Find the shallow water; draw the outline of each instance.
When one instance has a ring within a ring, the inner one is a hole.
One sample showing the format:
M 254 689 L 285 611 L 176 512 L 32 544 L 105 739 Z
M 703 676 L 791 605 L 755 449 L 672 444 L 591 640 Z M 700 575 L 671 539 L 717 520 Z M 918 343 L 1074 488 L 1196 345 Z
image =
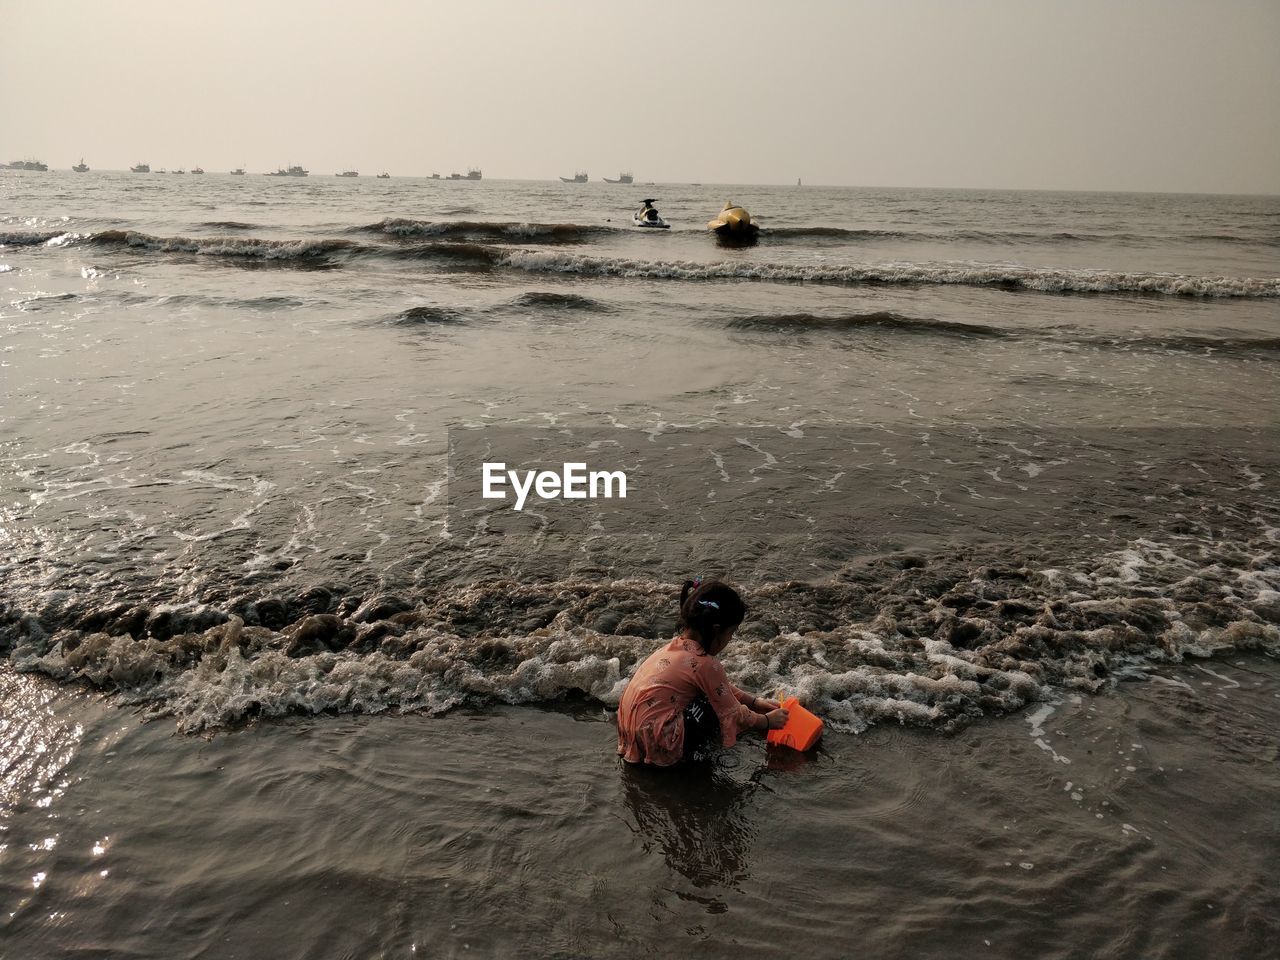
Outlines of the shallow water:
M 5 942 L 15 956 L 400 957 L 740 956 L 743 950 L 782 956 L 802 941 L 805 956 L 1263 957 L 1277 934 L 1276 814 L 1280 668 L 1274 658 L 1248 658 L 1170 668 L 1101 696 L 1068 696 L 1027 715 L 980 723 L 955 736 L 884 724 L 858 736 L 829 732 L 816 755 L 769 755 L 755 738 L 691 776 L 623 769 L 612 755 L 613 727 L 597 708 L 460 711 L 445 716 L 332 717 L 257 725 L 204 738 L 176 735 L 171 721 L 148 722 L 35 677 L 3 673 L 5 747 L 24 737 L 46 744 L 50 758 L 40 769 L 8 770 L 0 819 Z

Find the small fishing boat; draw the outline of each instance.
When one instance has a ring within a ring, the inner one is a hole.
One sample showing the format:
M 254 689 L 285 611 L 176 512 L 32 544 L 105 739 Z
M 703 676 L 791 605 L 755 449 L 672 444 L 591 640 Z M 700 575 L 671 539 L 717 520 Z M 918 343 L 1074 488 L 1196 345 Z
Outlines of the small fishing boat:
M 81 173 L 88 172 L 90 168 L 85 164 L 82 157 L 81 161 L 76 165 L 71 168 L 74 172 Z
M 571 178 L 560 177 L 561 182 L 566 183 L 584 183 L 588 182 L 588 174 L 584 171 L 579 171 Z
M 237 168 L 229 172 L 231 176 L 244 176 L 246 171 L 242 168 Z
M 149 165 L 145 163 L 140 163 L 130 168 L 131 172 L 136 173 L 150 173 L 151 169 Z
M 376 179 L 390 179 L 390 174 L 384 171 L 376 175 Z
M 345 178 L 355 178 L 359 176 L 358 171 L 352 170 L 348 170 L 340 173 L 335 173 L 335 176 Z
M 632 184 L 634 180 L 632 173 L 628 172 L 620 173 L 617 179 L 603 178 L 605 183 L 612 184 Z

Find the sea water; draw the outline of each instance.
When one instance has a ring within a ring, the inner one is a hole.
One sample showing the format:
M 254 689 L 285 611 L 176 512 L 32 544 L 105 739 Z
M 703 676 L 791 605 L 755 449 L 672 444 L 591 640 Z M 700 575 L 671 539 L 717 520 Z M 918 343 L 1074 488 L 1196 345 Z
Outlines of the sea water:
M 111 725 L 151 716 L 183 733 L 221 731 L 218 750 L 234 749 L 244 721 L 326 714 L 305 735 L 340 752 L 354 714 L 505 716 L 496 705 L 579 703 L 607 712 L 638 662 L 673 630 L 678 584 L 689 575 L 722 575 L 743 588 L 751 613 L 723 660 L 744 688 L 795 691 L 837 734 L 872 733 L 886 721 L 956 733 L 977 720 L 1095 692 L 1166 663 L 1280 651 L 1276 436 L 1280 290 L 1280 199 L 1255 197 L 371 179 L 4 173 L 0 182 L 0 638 L 7 663 L 12 730 L 90 727 L 104 755 Z M 463 465 L 498 446 L 530 461 L 586 450 L 642 480 L 636 495 L 607 508 L 540 504 L 520 527 L 500 504 L 471 501 Z M 13 733 L 13 809 L 33 811 L 64 768 Z M 727 200 L 747 207 L 762 230 L 754 245 L 722 245 L 704 227 Z M 134 762 L 153 773 L 188 749 L 147 734 Z M 671 231 L 634 230 L 629 217 L 642 197 L 654 197 Z M 78 683 L 66 694 L 20 674 Z M 230 803 L 246 785 L 209 786 Z

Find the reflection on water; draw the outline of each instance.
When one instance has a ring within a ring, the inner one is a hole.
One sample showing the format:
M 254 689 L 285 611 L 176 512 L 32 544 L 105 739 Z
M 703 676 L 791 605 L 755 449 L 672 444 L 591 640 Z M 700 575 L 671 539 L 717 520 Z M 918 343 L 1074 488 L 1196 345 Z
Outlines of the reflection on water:
M 12 918 L 31 904 L 38 891 L 49 881 L 55 862 L 60 854 L 61 814 L 55 807 L 70 785 L 64 770 L 75 755 L 85 734 L 82 725 L 60 715 L 56 708 L 59 693 L 56 687 L 43 679 L 22 675 L 0 668 L 0 901 L 9 905 L 7 917 Z M 30 814 L 19 828 L 14 823 L 23 813 Z
M 735 758 L 723 755 L 714 761 L 684 765 L 677 769 L 661 769 L 623 764 L 622 779 L 629 826 L 641 838 L 646 853 L 655 845 L 660 849 L 669 867 L 698 887 L 726 887 L 737 890 L 751 875 L 751 849 L 758 833 L 752 817 L 753 797 L 761 787 L 754 774 L 746 781 L 735 779 L 727 762 Z
M 766 766 L 768 770 L 776 772 L 789 773 L 795 772 L 815 761 L 822 752 L 821 742 L 811 750 L 802 752 L 788 747 L 768 744 L 766 750 Z

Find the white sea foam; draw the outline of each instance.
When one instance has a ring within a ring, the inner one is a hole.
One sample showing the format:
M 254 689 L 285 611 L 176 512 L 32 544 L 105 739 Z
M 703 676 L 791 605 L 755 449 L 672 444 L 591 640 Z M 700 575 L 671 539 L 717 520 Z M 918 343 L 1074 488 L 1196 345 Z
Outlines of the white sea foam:
M 583 595 L 629 607 L 645 598 L 667 597 L 663 584 L 622 580 L 615 584 L 566 583 L 552 590 L 564 608 L 546 628 L 465 636 L 433 618 L 422 604 L 369 599 L 347 617 L 307 615 L 278 629 L 247 625 L 243 617 L 196 605 L 156 605 L 146 612 L 148 623 L 166 623 L 166 632 L 96 633 L 63 627 L 51 636 L 29 618 L 9 626 L 12 659 L 19 668 L 89 682 L 158 713 L 172 715 L 189 731 L 254 717 L 327 711 L 446 710 L 460 704 L 544 702 L 575 694 L 615 706 L 631 672 L 658 644 L 648 637 L 603 633 L 571 619 L 572 605 Z M 1062 594 L 1047 577 L 1034 588 L 1051 592 L 1035 622 L 970 620 L 996 632 L 990 643 L 967 648 L 945 640 L 957 618 L 944 604 L 924 604 L 912 633 L 931 623 L 932 638 L 903 634 L 895 617 L 849 622 L 824 630 L 786 632 L 771 638 L 742 635 L 722 656 L 730 676 L 746 690 L 794 692 L 834 729 L 857 732 L 884 720 L 951 729 L 983 714 L 1043 704 L 1027 717 L 1032 737 L 1056 762 L 1070 763 L 1051 743 L 1045 728 L 1056 689 L 1098 690 L 1109 676 L 1146 676 L 1141 665 L 1249 649 L 1280 650 L 1280 629 L 1248 618 L 1249 596 L 1216 598 L 1223 624 L 1191 628 L 1173 598 L 1113 595 L 1121 569 L 1140 569 L 1147 578 L 1159 577 L 1163 544 L 1142 541 L 1092 562 L 1088 573 L 1071 571 L 1072 593 Z M 473 586 L 442 599 L 448 609 L 490 608 L 514 589 L 542 596 L 543 587 Z M 47 595 L 44 622 L 56 622 L 56 610 L 77 602 L 73 591 Z M 768 605 L 789 594 L 784 585 L 754 595 L 751 603 Z M 302 548 L 300 541 L 259 559 L 261 563 Z M 981 593 L 985 582 L 975 577 L 957 586 Z M 1205 586 L 1211 590 L 1217 575 L 1209 564 Z

